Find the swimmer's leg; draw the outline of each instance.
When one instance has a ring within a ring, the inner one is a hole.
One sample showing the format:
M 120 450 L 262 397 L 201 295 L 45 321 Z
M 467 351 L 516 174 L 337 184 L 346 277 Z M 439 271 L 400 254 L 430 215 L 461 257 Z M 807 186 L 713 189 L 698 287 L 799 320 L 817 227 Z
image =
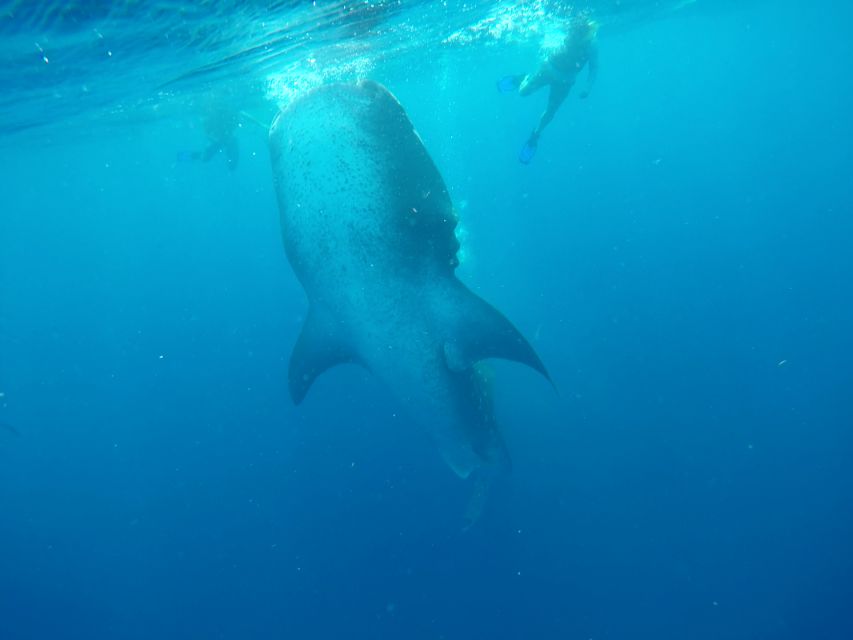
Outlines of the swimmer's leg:
M 552 120 L 558 110 L 568 95 L 572 87 L 572 83 L 552 83 L 547 106 L 541 117 L 539 122 L 533 133 L 537 139 L 544 129 Z
M 522 148 L 519 154 L 519 161 L 524 164 L 529 164 L 533 158 L 537 150 L 539 137 L 544 129 L 551 121 L 559 108 L 566 98 L 572 86 L 572 83 L 552 83 L 550 91 L 548 104 L 545 111 L 542 115 L 538 124 Z
M 222 150 L 222 145 L 218 142 L 213 142 L 207 147 L 201 155 L 200 158 L 204 163 L 208 162 L 218 153 Z
M 527 97 L 552 82 L 547 68 L 543 65 L 539 70 L 532 74 L 529 74 L 522 79 L 518 88 L 519 95 L 523 97 Z

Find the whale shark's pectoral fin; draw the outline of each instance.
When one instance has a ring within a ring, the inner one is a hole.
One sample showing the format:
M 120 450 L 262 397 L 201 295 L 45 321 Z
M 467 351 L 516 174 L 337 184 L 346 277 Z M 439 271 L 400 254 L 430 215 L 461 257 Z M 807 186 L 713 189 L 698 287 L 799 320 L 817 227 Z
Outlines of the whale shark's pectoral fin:
M 451 371 L 460 372 L 470 368 L 479 361 L 490 358 L 499 358 L 511 360 L 527 365 L 540 373 L 553 385 L 551 378 L 544 365 L 533 348 L 518 330 L 496 309 L 462 285 L 464 302 L 459 307 L 459 313 L 454 337 L 443 344 L 445 363 Z
M 301 403 L 314 381 L 321 373 L 338 364 L 358 362 L 357 357 L 349 345 L 338 324 L 325 318 L 312 308 L 309 312 L 291 356 L 289 371 L 289 388 L 292 400 L 296 404 Z

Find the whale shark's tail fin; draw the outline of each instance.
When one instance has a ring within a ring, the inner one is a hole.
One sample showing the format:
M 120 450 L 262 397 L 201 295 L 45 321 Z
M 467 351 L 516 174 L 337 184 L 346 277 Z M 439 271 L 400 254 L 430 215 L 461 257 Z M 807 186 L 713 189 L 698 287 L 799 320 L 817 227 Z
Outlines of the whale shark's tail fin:
M 508 451 L 496 428 L 493 432 L 492 450 L 486 464 L 479 465 L 472 473 L 470 477 L 473 482 L 473 489 L 467 504 L 463 519 L 463 532 L 467 531 L 480 520 L 486 508 L 492 488 L 500 481 L 508 477 L 511 471 L 512 465 Z
M 494 480 L 488 474 L 478 474 L 474 479 L 474 486 L 472 494 L 468 502 L 463 518 L 463 525 L 462 529 L 463 533 L 471 529 L 481 518 L 488 500 L 488 495 Z

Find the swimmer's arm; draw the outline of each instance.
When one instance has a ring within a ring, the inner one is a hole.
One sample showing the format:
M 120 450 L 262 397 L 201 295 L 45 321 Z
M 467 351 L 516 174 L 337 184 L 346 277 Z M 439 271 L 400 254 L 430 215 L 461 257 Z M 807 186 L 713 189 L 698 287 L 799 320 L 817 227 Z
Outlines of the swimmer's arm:
M 597 45 L 593 44 L 591 47 L 588 60 L 588 74 L 585 89 L 578 96 L 583 99 L 588 96 L 596 80 L 598 73 L 598 50 Z

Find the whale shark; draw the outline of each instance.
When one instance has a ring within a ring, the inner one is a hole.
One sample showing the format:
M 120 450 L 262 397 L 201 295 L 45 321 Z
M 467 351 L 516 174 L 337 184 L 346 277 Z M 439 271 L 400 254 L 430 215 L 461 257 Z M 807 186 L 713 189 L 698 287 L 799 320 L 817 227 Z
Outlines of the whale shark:
M 484 359 L 501 358 L 526 364 L 550 380 L 547 370 L 533 348 L 507 318 L 468 288 L 455 275 L 459 245 L 455 232 L 458 219 L 443 179 L 400 103 L 385 87 L 371 80 L 352 84 L 329 84 L 310 90 L 277 114 L 270 128 L 271 161 L 286 256 L 308 297 L 309 309 L 289 362 L 289 392 L 296 405 L 302 402 L 315 379 L 330 367 L 351 362 L 367 368 L 392 392 L 414 422 L 430 435 L 447 464 L 459 477 L 491 478 L 510 469 L 509 457 L 496 421 Z M 487 483 L 481 479 L 469 512 L 479 511 Z

